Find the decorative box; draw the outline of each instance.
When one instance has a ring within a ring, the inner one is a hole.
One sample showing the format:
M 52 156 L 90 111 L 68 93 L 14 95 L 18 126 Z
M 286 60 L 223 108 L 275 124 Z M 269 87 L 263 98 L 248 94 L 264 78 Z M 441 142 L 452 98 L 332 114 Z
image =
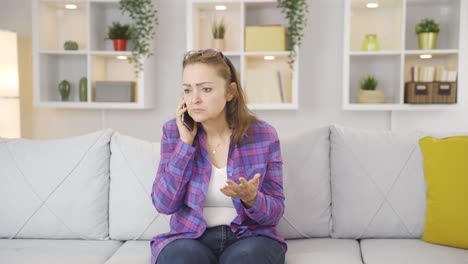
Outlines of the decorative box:
M 135 82 L 129 81 L 95 81 L 95 102 L 135 102 Z
M 431 82 L 407 82 L 405 85 L 404 103 L 415 104 L 431 104 L 432 102 L 432 98 L 433 88 L 432 90 L 433 83 Z
M 245 32 L 245 51 L 286 51 L 286 30 L 284 26 L 278 25 L 266 25 L 264 26 L 247 26 Z
M 432 86 L 432 103 L 443 104 L 453 104 L 457 102 L 457 83 L 455 82 L 434 82 Z

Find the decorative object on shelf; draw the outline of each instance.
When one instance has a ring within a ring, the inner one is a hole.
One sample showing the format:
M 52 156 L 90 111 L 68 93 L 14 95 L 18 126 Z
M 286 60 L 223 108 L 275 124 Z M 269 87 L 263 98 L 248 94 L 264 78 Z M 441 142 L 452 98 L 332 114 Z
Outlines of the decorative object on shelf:
M 62 101 L 68 101 L 69 99 L 70 92 L 71 88 L 70 84 L 67 80 L 63 80 L 59 83 L 58 88 L 61 98 Z
M 361 88 L 359 92 L 358 101 L 360 103 L 374 104 L 385 103 L 385 96 L 383 92 L 381 91 L 376 90 L 378 83 L 377 79 L 375 79 L 373 75 L 369 75 L 361 81 Z
M 120 5 L 119 7 L 122 13 L 128 12 L 129 16 L 133 20 L 132 31 L 132 38 L 134 45 L 132 52 L 134 56 L 128 56 L 129 63 L 134 63 L 136 76 L 138 72 L 143 69 L 143 65 L 142 58 L 148 58 L 153 55 L 151 49 L 150 40 L 154 38 L 155 32 L 155 26 L 158 25 L 158 20 L 156 16 L 157 12 L 151 0 L 120 0 Z
M 218 21 L 215 19 L 213 20 L 212 25 L 212 38 L 213 36 L 212 43 L 212 47 L 222 51 L 225 50 L 225 40 L 224 38 L 226 30 L 226 26 L 224 22 L 224 18 L 222 18 Z
M 286 30 L 284 26 L 278 25 L 263 25 L 261 26 L 247 26 L 245 29 L 245 51 L 286 51 Z
M 87 78 L 85 77 L 81 77 L 79 81 L 79 98 L 81 102 L 86 102 L 87 100 Z
M 132 32 L 131 28 L 129 24 L 120 24 L 120 22 L 112 22 L 112 24 L 108 27 L 107 38 L 113 40 L 114 51 L 126 51 L 127 43 L 127 41 L 131 38 L 132 34 Z
M 78 50 L 79 47 L 77 42 L 75 41 L 69 40 L 64 43 L 64 50 Z
M 131 81 L 96 81 L 95 90 L 96 94 L 95 98 L 96 102 L 135 102 L 135 82 Z
M 426 18 L 421 20 L 421 22 L 417 24 L 415 30 L 418 37 L 419 48 L 425 50 L 432 49 L 436 49 L 437 37 L 440 30 L 438 22 L 437 24 L 433 19 L 430 19 Z
M 379 51 L 380 49 L 380 45 L 378 41 L 377 36 L 376 34 L 367 34 L 366 33 L 365 38 L 362 44 L 361 50 L 364 51 Z
M 308 5 L 305 0 L 278 0 L 277 5 L 280 8 L 282 8 L 281 12 L 285 14 L 285 17 L 288 22 L 287 31 L 287 38 L 288 46 L 291 51 L 289 55 L 289 64 L 292 69 L 296 56 L 296 47 L 300 48 L 303 35 L 303 31 L 307 25 L 307 21 Z

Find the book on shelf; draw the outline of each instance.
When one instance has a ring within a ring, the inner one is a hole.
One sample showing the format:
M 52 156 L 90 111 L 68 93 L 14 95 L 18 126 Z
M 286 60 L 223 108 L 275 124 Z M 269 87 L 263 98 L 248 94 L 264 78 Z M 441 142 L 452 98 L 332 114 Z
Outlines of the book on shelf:
M 280 103 L 284 102 L 284 97 L 285 95 L 281 78 L 281 75 L 278 70 L 272 69 L 262 69 L 247 69 L 245 73 L 245 89 L 248 103 L 264 103 L 268 104 Z
M 411 66 L 411 82 L 431 82 L 435 81 L 440 82 L 455 82 L 457 79 L 457 71 L 452 71 L 446 70 L 444 66 Z

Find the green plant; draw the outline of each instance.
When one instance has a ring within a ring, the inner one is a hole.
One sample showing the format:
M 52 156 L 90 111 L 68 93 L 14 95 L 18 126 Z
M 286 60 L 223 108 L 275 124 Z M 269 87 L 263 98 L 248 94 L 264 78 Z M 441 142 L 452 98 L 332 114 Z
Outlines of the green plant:
M 415 28 L 416 34 L 423 33 L 428 33 L 430 32 L 437 33 L 440 31 L 439 24 L 432 19 L 424 18 L 426 19 L 422 19 L 420 23 L 417 24 Z
M 133 21 L 132 30 L 132 38 L 134 45 L 132 52 L 133 56 L 129 56 L 128 59 L 130 63 L 134 63 L 136 76 L 140 70 L 143 70 L 142 59 L 151 57 L 152 55 L 150 41 L 155 37 L 155 26 L 158 25 L 157 12 L 151 0 L 120 0 L 120 5 L 119 7 L 123 14 L 127 12 L 132 20 Z
M 226 28 L 224 21 L 224 18 L 221 18 L 218 23 L 216 20 L 213 20 L 212 25 L 212 34 L 214 39 L 224 39 L 225 32 Z
M 108 39 L 114 40 L 115 39 L 127 39 L 127 40 L 131 38 L 132 34 L 131 26 L 128 24 L 120 24 L 120 22 L 112 22 L 112 23 L 108 28 L 107 35 Z
M 373 78 L 375 77 L 371 75 L 368 75 L 367 77 L 361 80 L 361 89 L 364 90 L 376 90 L 378 83 L 377 79 Z
M 296 47 L 299 48 L 302 43 L 303 31 L 307 24 L 307 19 L 306 15 L 308 12 L 308 5 L 305 0 L 278 0 L 277 6 L 282 9 L 281 12 L 285 14 L 285 17 L 288 22 L 287 31 L 287 37 L 288 45 L 291 50 L 289 57 L 289 63 L 291 67 L 295 61 L 296 55 Z
M 64 50 L 78 50 L 78 43 L 75 41 L 74 41 L 69 40 L 64 43 Z

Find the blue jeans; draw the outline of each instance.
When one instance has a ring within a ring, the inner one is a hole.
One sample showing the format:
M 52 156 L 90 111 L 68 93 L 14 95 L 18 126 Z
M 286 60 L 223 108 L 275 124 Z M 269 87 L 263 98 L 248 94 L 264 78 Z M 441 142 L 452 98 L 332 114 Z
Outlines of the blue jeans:
M 210 228 L 207 228 L 203 235 L 197 239 L 179 239 L 172 242 L 163 248 L 158 257 L 156 264 L 215 264 L 219 263 L 226 264 L 238 263 L 253 264 L 285 264 L 285 251 L 279 242 L 270 238 L 262 236 L 255 236 L 246 238 L 238 239 L 228 226 L 223 225 Z

